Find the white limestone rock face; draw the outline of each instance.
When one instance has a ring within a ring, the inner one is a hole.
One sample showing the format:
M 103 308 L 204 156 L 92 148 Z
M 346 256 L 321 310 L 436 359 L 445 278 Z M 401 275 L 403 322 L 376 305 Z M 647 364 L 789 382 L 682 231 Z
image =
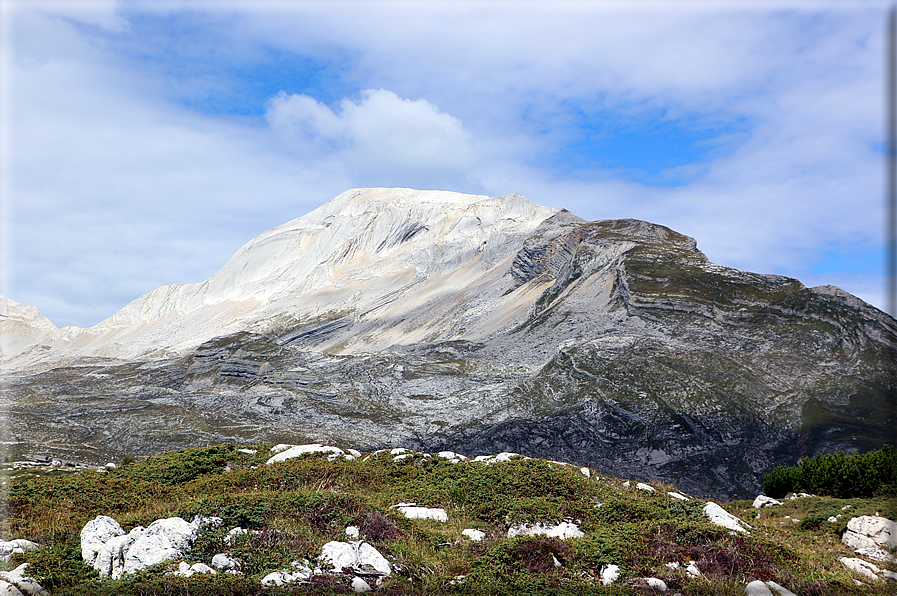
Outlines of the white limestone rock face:
M 847 529 L 842 537 L 842 543 L 852 549 L 867 548 L 880 548 L 891 549 L 897 547 L 897 524 L 889 519 L 879 516 L 859 516 L 851 519 L 847 525 Z
M 0 309 L 17 315 L 0 319 L 9 328 L 10 346 L 0 359 L 0 365 L 7 368 L 67 356 L 105 356 L 114 343 L 117 357 L 129 359 L 184 352 L 211 339 L 246 329 L 266 333 L 288 321 L 311 320 L 329 312 L 364 312 L 367 322 L 376 324 L 381 319 L 388 328 L 396 311 L 412 312 L 425 304 L 438 304 L 462 287 L 484 281 L 494 267 L 513 257 L 526 237 L 557 210 L 539 206 L 516 194 L 494 198 L 443 191 L 421 191 L 394 187 L 348 190 L 304 216 L 260 234 L 241 248 L 215 275 L 201 283 L 165 285 L 137 299 L 94 327 L 58 330 L 31 308 L 4 300 Z M 490 325 L 488 313 L 479 312 L 475 304 L 443 311 L 449 320 L 431 321 L 444 330 L 458 327 L 450 323 L 461 318 L 476 326 Z M 358 350 L 369 350 L 373 344 L 397 342 L 387 331 L 372 336 L 346 335 Z M 402 344 L 422 340 L 433 332 L 428 326 L 420 330 L 420 338 L 401 337 Z M 386 308 L 381 299 L 398 287 L 404 289 L 390 297 L 394 304 Z M 31 349 L 40 344 L 51 346 L 49 352 Z M 444 283 L 452 275 L 455 283 Z

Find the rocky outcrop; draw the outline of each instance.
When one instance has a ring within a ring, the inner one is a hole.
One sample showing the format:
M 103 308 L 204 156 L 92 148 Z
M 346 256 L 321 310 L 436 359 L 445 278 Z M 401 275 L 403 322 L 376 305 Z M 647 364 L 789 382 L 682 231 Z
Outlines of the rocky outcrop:
M 126 534 L 119 524 L 113 519 L 107 516 L 99 516 L 86 524 L 81 532 L 81 544 L 82 558 L 102 575 L 114 578 L 157 564 L 181 558 L 192 545 L 202 527 L 209 524 L 214 525 L 222 523 L 219 518 L 209 518 L 197 517 L 189 523 L 179 517 L 156 520 L 147 527 L 136 527 Z

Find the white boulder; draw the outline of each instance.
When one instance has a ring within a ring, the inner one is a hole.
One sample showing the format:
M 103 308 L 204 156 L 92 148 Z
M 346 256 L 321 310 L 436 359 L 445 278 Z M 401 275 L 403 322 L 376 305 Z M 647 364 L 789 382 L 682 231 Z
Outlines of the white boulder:
M 484 539 L 486 535 L 484 532 L 474 529 L 465 529 L 460 533 L 464 536 L 475 542 L 480 542 Z
M 765 583 L 759 580 L 754 580 L 747 584 L 745 588 L 745 596 L 773 596 L 773 594 Z
M 400 512 L 408 519 L 414 519 L 433 520 L 441 522 L 448 522 L 448 517 L 446 511 L 441 508 L 431 508 L 400 504 L 395 508 Z
M 603 566 L 600 571 L 602 585 L 608 585 L 614 583 L 618 579 L 620 575 L 619 570 L 619 566 L 614 564 L 608 564 L 610 565 Z
M 747 532 L 746 528 L 747 524 L 735 516 L 729 513 L 717 504 L 712 502 L 707 502 L 703 509 L 704 514 L 709 518 L 710 522 L 716 525 L 724 527 L 737 532 Z
M 442 451 L 436 454 L 439 457 L 447 460 L 454 464 L 467 460 L 466 456 L 450 451 Z
M 345 453 L 341 448 L 330 446 L 326 446 L 319 444 L 291 445 L 284 444 L 280 444 L 270 449 L 274 455 L 265 463 L 268 465 L 304 455 L 310 453 L 328 453 L 328 461 L 332 461 L 340 457 L 349 460 L 355 459 L 355 456 Z
M 351 586 L 354 592 L 358 593 L 371 591 L 371 587 L 365 580 L 357 576 L 352 579 Z
M 101 515 L 86 523 L 80 534 L 81 550 L 83 559 L 88 565 L 93 565 L 97 557 L 98 553 L 111 538 L 125 534 L 119 523 L 110 517 Z
M 232 573 L 236 573 L 240 572 L 241 564 L 239 560 L 224 553 L 217 553 L 212 559 L 212 566 L 221 571 Z
M 689 501 L 690 499 L 688 497 L 677 492 L 672 492 L 672 491 L 667 493 L 667 495 L 675 499 L 685 501 Z
M 5 572 L 0 572 L 0 594 L 7 594 L 11 596 L 21 595 L 26 596 L 45 596 L 50 593 L 40 585 L 34 578 L 27 576 L 25 571 L 28 565 L 27 563 L 23 563 L 11 571 Z
M 224 540 L 226 544 L 230 544 L 236 539 L 241 536 L 248 534 L 248 530 L 240 527 L 236 527 L 232 529 L 225 535 Z
M 897 523 L 886 518 L 878 516 L 865 516 L 853 517 L 847 524 L 847 529 L 842 537 L 842 542 L 852 549 L 864 548 L 866 547 L 891 549 L 897 547 Z
M 176 571 L 171 572 L 172 575 L 176 575 L 184 577 L 189 577 L 195 574 L 217 574 L 217 571 L 202 563 L 198 563 L 191 565 L 187 562 L 181 561 Z
M 640 482 L 636 484 L 636 488 L 643 491 L 650 492 L 655 492 L 655 489 L 649 485 Z
M 577 524 L 568 521 L 564 521 L 552 526 L 543 525 L 540 521 L 533 524 L 529 524 L 523 523 L 514 525 L 509 528 L 507 534 L 507 538 L 513 538 L 520 535 L 534 536 L 541 535 L 563 539 L 584 537 L 584 533 L 578 529 Z
M 102 575 L 106 575 L 117 578 L 126 573 L 131 573 L 152 565 L 180 558 L 192 546 L 202 526 L 209 524 L 217 525 L 221 523 L 220 518 L 197 517 L 190 523 L 178 517 L 157 520 L 146 528 L 138 527 L 125 534 L 118 523 L 106 516 L 99 516 L 86 524 L 81 533 L 82 558 Z
M 331 566 L 338 571 L 345 568 L 356 569 L 362 569 L 369 566 L 382 575 L 390 575 L 392 571 L 390 564 L 376 548 L 366 542 L 358 541 L 349 543 L 332 541 L 323 546 L 320 560 L 322 564 Z
M 783 504 L 782 502 L 770 497 L 763 495 L 758 495 L 753 502 L 753 507 L 759 509 L 761 508 L 774 506 Z
M 24 539 L 15 539 L 10 541 L 0 541 L 0 561 L 6 561 L 14 554 L 22 554 L 27 551 L 39 548 L 40 545 L 31 541 Z
M 875 560 L 887 563 L 897 564 L 897 558 L 881 548 L 865 547 L 854 550 L 854 553 Z
M 841 557 L 840 560 L 845 567 L 870 579 L 876 580 L 880 580 L 879 574 L 881 570 L 877 566 L 873 564 L 858 558 Z

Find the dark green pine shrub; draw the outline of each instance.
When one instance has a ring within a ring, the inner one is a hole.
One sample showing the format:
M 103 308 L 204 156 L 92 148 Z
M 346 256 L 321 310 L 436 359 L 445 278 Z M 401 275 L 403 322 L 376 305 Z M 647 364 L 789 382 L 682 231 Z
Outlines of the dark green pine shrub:
M 893 492 L 897 489 L 897 452 L 892 446 L 885 446 L 878 450 L 862 454 L 847 455 L 840 453 L 817 456 L 803 460 L 798 466 L 789 467 L 779 466 L 763 478 L 763 489 L 767 495 L 774 498 L 784 497 L 787 493 L 803 491 L 822 496 L 830 496 L 838 498 L 860 498 Z

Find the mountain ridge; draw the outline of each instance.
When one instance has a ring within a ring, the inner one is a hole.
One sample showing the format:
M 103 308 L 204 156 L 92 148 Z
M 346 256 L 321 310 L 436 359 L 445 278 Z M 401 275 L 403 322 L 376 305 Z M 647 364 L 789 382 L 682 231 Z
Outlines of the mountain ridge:
M 636 220 L 585 221 L 568 212 L 543 209 L 515 194 L 493 199 L 452 193 L 423 195 L 453 199 L 429 220 L 409 209 L 418 190 L 373 189 L 347 192 L 312 213 L 257 236 L 221 269 L 262 290 L 242 302 L 227 293 L 192 312 L 167 311 L 155 324 L 136 323 L 130 338 L 125 328 L 82 339 L 83 353 L 39 362 L 50 349 L 35 348 L 6 362 L 32 363 L 6 374 L 2 389 L 20 418 L 9 423 L 23 450 L 52 449 L 63 428 L 84 453 L 152 453 L 162 449 L 233 440 L 336 443 L 348 441 L 361 448 L 406 447 L 429 451 L 447 449 L 471 455 L 507 451 L 584 465 L 620 476 L 669 480 L 696 494 L 730 497 L 756 491 L 759 477 L 773 466 L 820 452 L 876 449 L 888 440 L 895 424 L 893 355 L 897 344 L 897 321 L 833 286 L 810 288 L 788 277 L 743 272 L 709 262 L 693 239 L 662 226 Z M 312 276 L 291 276 L 291 263 L 271 248 L 279 230 L 305 255 L 323 229 L 344 240 L 305 262 L 324 263 Z M 363 205 L 369 193 L 380 206 L 375 213 Z M 347 234 L 350 223 L 369 235 Z M 136 337 L 142 341 L 123 349 L 118 345 Z M 245 258 L 260 247 L 264 258 Z M 344 209 L 342 220 L 327 209 Z

